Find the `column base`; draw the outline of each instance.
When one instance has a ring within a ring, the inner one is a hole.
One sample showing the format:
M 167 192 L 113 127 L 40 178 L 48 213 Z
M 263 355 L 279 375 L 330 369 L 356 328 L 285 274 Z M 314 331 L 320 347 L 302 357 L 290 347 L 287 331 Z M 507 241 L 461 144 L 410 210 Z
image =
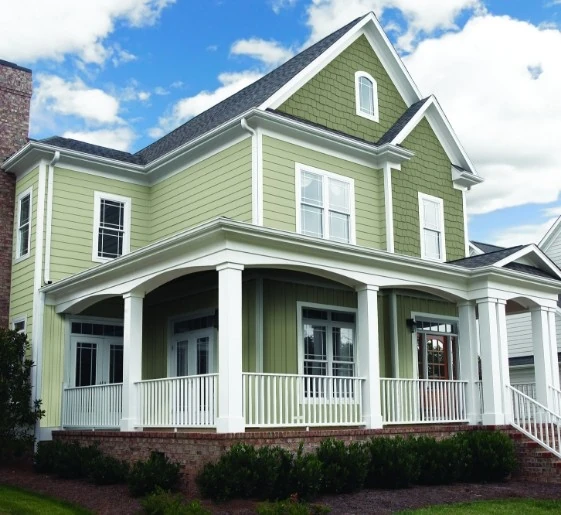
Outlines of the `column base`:
M 504 425 L 505 423 L 505 417 L 503 413 L 484 413 L 482 417 L 482 421 L 483 425 Z
M 120 431 L 138 431 L 141 430 L 137 427 L 135 419 L 127 418 L 122 418 L 120 422 Z
M 364 416 L 364 424 L 366 429 L 382 429 L 383 427 L 383 419 L 381 415 L 367 415 L 369 416 Z
M 245 421 L 244 417 L 218 417 L 216 420 L 216 433 L 241 433 L 245 432 Z

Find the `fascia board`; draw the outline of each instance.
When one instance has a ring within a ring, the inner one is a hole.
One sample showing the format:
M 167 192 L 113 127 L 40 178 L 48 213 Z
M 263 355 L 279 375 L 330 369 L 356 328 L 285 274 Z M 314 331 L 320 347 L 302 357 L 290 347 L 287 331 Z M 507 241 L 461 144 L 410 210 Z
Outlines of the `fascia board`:
M 469 247 L 470 249 L 475 251 L 477 256 L 485 253 L 476 245 L 472 242 L 470 240 L 469 245 Z
M 524 247 L 518 251 L 506 257 L 492 265 L 494 268 L 502 268 L 507 264 L 515 262 L 519 259 L 530 254 L 534 254 L 543 265 L 551 272 L 561 280 L 561 271 L 545 253 L 538 248 L 535 244 L 531 244 Z

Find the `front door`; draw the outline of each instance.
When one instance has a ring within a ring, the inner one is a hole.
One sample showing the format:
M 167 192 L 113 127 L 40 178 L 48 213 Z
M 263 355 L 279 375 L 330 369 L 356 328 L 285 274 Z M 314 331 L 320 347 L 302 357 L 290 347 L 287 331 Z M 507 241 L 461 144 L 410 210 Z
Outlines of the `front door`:
M 73 361 L 73 365 L 71 369 L 74 373 L 71 379 L 75 387 L 80 387 L 116 383 L 122 383 L 123 379 L 123 345 L 122 338 L 116 337 L 112 338 L 81 335 L 72 336 Z
M 172 341 L 172 355 L 170 375 L 179 377 L 186 376 L 210 374 L 214 372 L 214 328 L 207 328 L 200 330 L 175 334 Z

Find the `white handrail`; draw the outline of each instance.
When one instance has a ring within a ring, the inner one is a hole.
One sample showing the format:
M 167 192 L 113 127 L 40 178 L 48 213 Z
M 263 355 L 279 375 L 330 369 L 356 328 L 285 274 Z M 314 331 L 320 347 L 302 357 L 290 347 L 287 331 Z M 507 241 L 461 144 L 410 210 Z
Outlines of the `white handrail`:
M 467 381 L 459 380 L 438 380 L 381 378 L 382 415 L 385 424 L 447 423 L 468 421 L 466 405 L 466 395 Z
M 557 414 L 561 416 L 561 390 L 557 388 L 552 385 L 548 385 L 551 396 L 552 404 L 552 411 Z
M 536 399 L 536 383 L 534 382 L 521 382 L 517 383 L 511 383 L 511 386 L 522 392 L 524 394 L 532 398 L 532 399 Z
M 363 425 L 362 408 L 362 386 L 365 378 L 324 376 L 310 376 L 290 374 L 250 373 L 243 373 L 243 413 L 247 427 L 329 426 Z
M 63 388 L 63 403 L 62 426 L 68 428 L 119 428 L 122 411 L 122 383 L 114 383 L 116 384 L 95 385 L 80 387 Z
M 507 391 L 511 393 L 513 411 L 511 425 L 529 437 L 560 458 L 561 458 L 561 418 L 546 407 L 514 387 L 510 385 L 506 385 Z

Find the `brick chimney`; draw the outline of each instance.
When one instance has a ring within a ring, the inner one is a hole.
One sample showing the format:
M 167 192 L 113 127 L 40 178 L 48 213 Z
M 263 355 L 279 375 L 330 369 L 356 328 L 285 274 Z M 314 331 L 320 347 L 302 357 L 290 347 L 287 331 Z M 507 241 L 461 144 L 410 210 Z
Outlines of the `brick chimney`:
M 12 256 L 13 222 L 14 214 L 15 176 L 2 170 L 2 162 L 28 142 L 30 104 L 32 89 L 32 75 L 30 70 L 0 59 L 0 328 L 8 325 Z

